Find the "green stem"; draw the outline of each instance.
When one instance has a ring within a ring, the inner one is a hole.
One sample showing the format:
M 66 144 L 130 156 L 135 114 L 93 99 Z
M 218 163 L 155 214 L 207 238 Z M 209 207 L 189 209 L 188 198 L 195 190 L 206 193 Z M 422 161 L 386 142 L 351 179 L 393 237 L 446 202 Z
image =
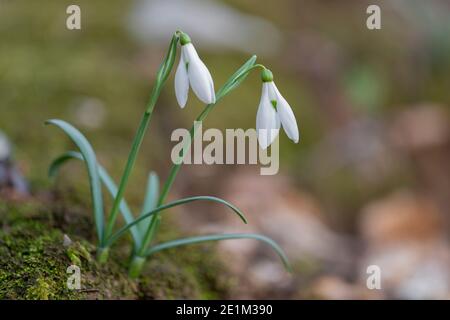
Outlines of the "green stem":
M 146 131 L 153 113 L 154 108 L 159 97 L 162 88 L 173 67 L 174 61 L 176 54 L 176 48 L 178 40 L 178 36 L 176 33 L 172 38 L 167 55 L 166 56 L 158 71 L 156 78 L 156 82 L 153 88 L 150 99 L 135 136 L 133 142 L 131 149 L 118 189 L 110 214 L 108 218 L 108 223 L 104 235 L 103 242 L 104 244 L 112 233 L 119 210 L 120 204 L 124 194 L 131 172 L 133 168 L 141 145 Z
M 125 189 L 131 172 L 134 166 L 137 156 L 139 150 L 141 145 L 147 128 L 153 112 L 145 112 L 141 120 L 139 127 L 135 136 L 125 169 L 120 182 L 118 191 L 115 198 L 108 220 L 107 228 L 105 234 L 105 239 L 107 239 L 112 233 L 115 221 L 119 212 L 119 206 L 124 194 Z

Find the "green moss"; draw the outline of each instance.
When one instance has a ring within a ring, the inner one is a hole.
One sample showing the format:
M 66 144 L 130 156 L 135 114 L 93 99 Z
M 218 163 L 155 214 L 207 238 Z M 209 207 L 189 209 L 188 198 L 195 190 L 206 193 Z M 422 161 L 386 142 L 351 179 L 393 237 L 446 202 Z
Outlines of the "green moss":
M 162 298 L 175 299 L 185 299 L 194 298 L 198 299 L 221 298 L 225 298 L 231 285 L 229 278 L 223 268 L 215 254 L 212 246 L 206 245 L 199 245 L 201 246 L 186 247 L 159 253 L 154 256 L 149 258 L 145 270 L 139 280 L 141 291 L 141 298 L 150 299 L 158 299 Z
M 22 298 L 31 299 L 52 299 L 60 297 L 71 297 L 75 296 L 74 292 L 71 292 L 66 288 L 64 280 L 66 277 L 65 270 L 71 264 L 65 253 L 66 249 L 62 245 L 62 235 L 58 230 L 50 228 L 37 219 L 28 219 L 18 220 L 4 222 L 0 234 L 0 242 L 2 242 L 2 247 L 0 263 L 0 268 L 2 271 L 0 286 L 0 299 L 18 299 Z
M 48 299 L 53 297 L 52 287 L 56 286 L 55 285 L 52 281 L 49 281 L 42 278 L 38 278 L 36 281 L 35 285 L 32 286 L 27 289 L 26 294 L 26 299 L 33 299 L 48 300 Z
M 155 255 L 146 263 L 143 274 L 140 278 L 134 281 L 127 277 L 128 244 L 124 241 L 112 250 L 109 262 L 105 265 L 98 265 L 94 258 L 96 246 L 74 232 L 68 234 L 72 242 L 64 244 L 64 230 L 75 230 L 77 226 L 82 230 L 92 230 L 92 223 L 82 215 L 74 218 L 61 204 L 46 204 L 35 200 L 25 203 L 8 202 L 0 204 L 0 299 L 160 299 L 189 299 L 225 297 L 230 286 L 212 246 L 198 246 L 176 249 Z M 70 290 L 67 286 L 67 280 L 73 274 L 66 269 L 72 265 L 79 266 L 81 275 L 81 290 Z M 176 236 L 177 232 L 172 229 L 162 229 L 162 238 Z M 86 220 L 88 226 L 79 223 Z

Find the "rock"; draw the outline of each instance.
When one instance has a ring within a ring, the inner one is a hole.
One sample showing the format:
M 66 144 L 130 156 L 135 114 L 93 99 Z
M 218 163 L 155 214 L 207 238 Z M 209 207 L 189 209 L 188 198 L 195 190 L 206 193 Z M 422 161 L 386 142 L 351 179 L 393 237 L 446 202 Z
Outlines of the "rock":
M 398 192 L 380 200 L 372 202 L 363 209 L 360 224 L 360 231 L 365 240 L 369 242 L 371 246 L 383 247 L 392 243 L 396 243 L 410 241 L 424 241 L 433 240 L 442 236 L 443 231 L 442 226 L 442 215 L 439 211 L 434 202 L 427 198 L 404 191 L 405 192 Z
M 450 248 L 445 236 L 445 231 L 442 227 L 443 215 L 429 198 L 409 192 L 399 192 L 368 205 L 363 211 L 361 219 L 361 233 L 367 244 L 366 250 L 359 263 L 360 280 L 363 284 L 367 280 L 366 268 L 370 265 L 377 265 L 381 271 L 381 280 L 382 292 L 391 298 L 422 299 L 445 299 L 450 297 Z
M 0 130 L 0 162 L 6 161 L 6 160 L 10 158 L 11 154 L 11 146 L 9 141 L 5 134 L 3 134 Z
M 28 185 L 20 172 L 16 167 L 13 162 L 12 157 L 12 148 L 11 144 L 5 134 L 0 131 L 0 192 L 3 189 L 7 191 L 11 197 L 17 196 L 21 197 L 22 196 L 28 195 Z
M 72 241 L 67 234 L 64 234 L 63 239 L 63 245 L 64 247 L 68 247 L 73 243 Z
M 450 141 L 450 120 L 448 114 L 444 113 L 444 108 L 440 106 L 427 104 L 409 107 L 407 111 L 400 112 L 392 123 L 390 131 L 391 138 L 397 146 L 411 152 L 421 152 L 427 149 L 448 144 Z
M 350 283 L 338 277 L 334 276 L 323 276 L 314 281 L 309 290 L 308 297 L 317 299 L 336 300 L 344 300 L 367 299 L 383 299 L 384 297 L 380 292 L 372 290 L 367 289 L 367 287 L 361 286 L 357 284 Z
M 389 130 L 392 142 L 398 149 L 403 151 L 409 158 L 411 167 L 410 171 L 415 173 L 415 177 L 418 185 L 422 186 L 423 192 L 425 192 L 437 202 L 443 212 L 446 213 L 446 227 L 450 230 L 450 166 L 448 165 L 450 160 L 450 117 L 448 112 L 446 106 L 430 104 L 421 104 L 417 105 L 408 106 L 405 111 L 400 112 L 394 119 Z

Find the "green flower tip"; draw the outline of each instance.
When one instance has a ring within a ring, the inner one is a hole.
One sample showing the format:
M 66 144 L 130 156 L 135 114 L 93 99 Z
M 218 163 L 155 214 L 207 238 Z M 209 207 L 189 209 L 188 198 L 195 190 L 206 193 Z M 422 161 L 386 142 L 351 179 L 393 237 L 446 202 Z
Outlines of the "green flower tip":
M 191 43 L 191 39 L 186 33 L 182 32 L 180 32 L 180 41 L 181 45 L 185 45 L 189 43 Z
M 272 72 L 268 69 L 263 69 L 261 73 L 261 78 L 263 82 L 272 82 L 273 80 L 273 76 Z

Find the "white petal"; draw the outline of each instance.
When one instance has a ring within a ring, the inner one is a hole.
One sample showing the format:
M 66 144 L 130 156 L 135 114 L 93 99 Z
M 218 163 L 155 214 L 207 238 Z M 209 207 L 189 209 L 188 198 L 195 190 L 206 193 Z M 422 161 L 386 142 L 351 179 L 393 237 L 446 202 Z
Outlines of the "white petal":
M 192 60 L 199 59 L 198 53 L 197 52 L 195 48 L 192 44 L 193 43 L 189 43 L 185 45 L 182 45 L 181 49 L 183 57 L 186 62 L 190 62 Z
M 273 81 L 271 82 L 267 82 L 268 88 L 268 94 L 270 101 L 277 101 L 277 89 Z
M 269 83 L 263 83 L 262 93 L 260 102 L 259 107 L 257 113 L 256 123 L 256 127 L 258 134 L 258 141 L 262 149 L 266 149 L 274 140 L 277 136 L 279 132 L 280 125 L 280 121 L 276 111 L 273 106 L 270 100 L 269 95 Z
M 184 108 L 187 102 L 188 96 L 189 87 L 189 83 L 188 74 L 186 68 L 186 63 L 183 57 L 182 53 L 180 59 L 177 69 L 175 77 L 175 92 L 178 103 L 182 109 L 183 108 Z
M 272 82 L 274 90 L 276 94 L 277 106 L 277 112 L 283 128 L 286 133 L 288 137 L 296 143 L 299 141 L 299 132 L 296 119 L 294 114 L 289 104 L 280 93 L 277 88 L 275 84 Z
M 195 49 L 191 43 L 190 43 L 183 46 L 185 57 L 188 62 L 188 72 L 189 82 L 194 92 L 201 101 L 208 104 L 215 103 L 215 97 L 214 86 L 211 74 L 205 65 L 201 60 L 198 55 Z

